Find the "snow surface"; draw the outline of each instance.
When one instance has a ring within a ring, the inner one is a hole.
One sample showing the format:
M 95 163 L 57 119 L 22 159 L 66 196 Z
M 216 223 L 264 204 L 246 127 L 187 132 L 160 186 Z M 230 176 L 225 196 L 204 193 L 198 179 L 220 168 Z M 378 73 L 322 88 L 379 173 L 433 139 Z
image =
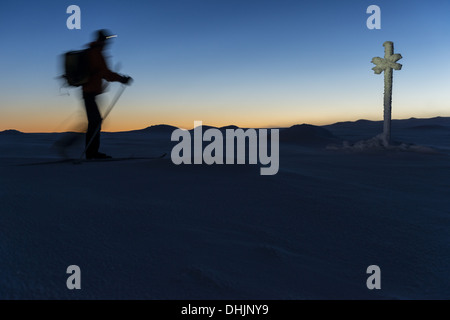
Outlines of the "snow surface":
M 438 122 L 431 118 L 420 123 L 412 119 L 392 123 L 393 140 L 434 149 L 429 153 L 408 149 L 378 149 L 371 152 L 349 152 L 340 148 L 330 149 L 323 145 L 324 139 L 341 139 L 352 145 L 375 136 L 382 130 L 382 122 L 362 122 L 338 124 L 321 128 L 295 127 L 287 133 L 280 147 L 280 170 L 276 176 L 260 176 L 258 165 L 173 165 L 170 158 L 121 162 L 18 166 L 27 163 L 59 158 L 51 146 L 62 134 L 23 134 L 13 131 L 0 133 L 0 299 L 448 299 L 450 292 L 450 169 L 450 120 Z M 161 126 L 134 132 L 102 133 L 102 150 L 114 156 L 149 156 L 171 151 L 170 127 Z M 66 289 L 67 267 L 74 264 L 81 268 L 81 290 Z M 381 267 L 381 290 L 368 290 L 366 268 L 374 264 Z M 78 156 L 82 149 L 83 135 L 70 151 L 70 156 Z

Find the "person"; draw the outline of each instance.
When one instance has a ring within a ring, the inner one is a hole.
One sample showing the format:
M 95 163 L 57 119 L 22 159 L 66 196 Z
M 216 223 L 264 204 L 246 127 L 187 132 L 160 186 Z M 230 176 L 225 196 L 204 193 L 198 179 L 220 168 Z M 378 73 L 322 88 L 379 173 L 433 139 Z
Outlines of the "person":
M 102 119 L 96 100 L 96 96 L 104 92 L 104 80 L 111 82 L 120 82 L 124 84 L 131 84 L 132 78 L 128 76 L 121 75 L 110 70 L 108 67 L 103 54 L 104 50 L 111 38 L 115 37 L 106 28 L 95 32 L 95 40 L 89 44 L 88 56 L 89 72 L 89 79 L 86 83 L 82 85 L 82 94 L 88 121 L 88 127 L 86 133 L 86 151 L 85 155 L 87 159 L 99 159 L 112 158 L 109 155 L 99 152 L 100 142 L 100 135 Z

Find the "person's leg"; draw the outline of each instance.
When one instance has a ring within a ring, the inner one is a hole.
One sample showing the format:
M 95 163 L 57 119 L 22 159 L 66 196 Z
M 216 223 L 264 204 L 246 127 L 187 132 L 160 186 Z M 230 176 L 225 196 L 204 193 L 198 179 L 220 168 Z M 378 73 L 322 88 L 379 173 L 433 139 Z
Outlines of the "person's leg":
M 95 98 L 95 94 L 87 94 L 83 94 L 88 121 L 88 126 L 86 134 L 86 147 L 93 137 L 94 137 L 90 145 L 86 151 L 86 157 L 89 158 L 95 157 L 98 153 L 99 148 L 100 144 L 100 133 L 102 120 Z

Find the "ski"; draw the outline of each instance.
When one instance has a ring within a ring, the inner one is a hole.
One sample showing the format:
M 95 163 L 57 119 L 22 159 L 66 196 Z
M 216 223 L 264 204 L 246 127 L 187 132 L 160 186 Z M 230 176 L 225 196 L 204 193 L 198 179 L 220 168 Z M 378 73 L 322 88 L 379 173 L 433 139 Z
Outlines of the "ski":
M 164 153 L 158 156 L 146 157 L 119 157 L 115 158 L 95 159 L 79 159 L 71 158 L 61 159 L 49 161 L 43 161 L 30 163 L 18 164 L 15 166 L 29 166 L 44 165 L 59 164 L 68 163 L 77 164 L 86 163 L 109 162 L 127 161 L 138 160 L 152 160 L 161 159 L 165 157 L 168 153 Z
M 164 158 L 167 154 L 168 153 L 164 153 L 158 156 L 148 157 L 122 157 L 98 159 L 82 159 L 81 162 L 80 161 L 79 159 L 72 159 L 72 160 L 75 164 L 80 163 L 87 163 L 104 162 L 126 161 L 133 160 L 151 160 Z

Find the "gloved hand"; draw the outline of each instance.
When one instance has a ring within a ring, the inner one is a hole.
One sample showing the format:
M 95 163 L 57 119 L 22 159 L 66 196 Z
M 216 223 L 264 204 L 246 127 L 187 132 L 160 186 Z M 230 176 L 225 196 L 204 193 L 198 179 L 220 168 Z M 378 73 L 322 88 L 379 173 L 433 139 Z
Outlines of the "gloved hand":
M 120 82 L 124 84 L 130 85 L 133 80 L 131 77 L 127 76 L 122 76 L 122 78 Z

